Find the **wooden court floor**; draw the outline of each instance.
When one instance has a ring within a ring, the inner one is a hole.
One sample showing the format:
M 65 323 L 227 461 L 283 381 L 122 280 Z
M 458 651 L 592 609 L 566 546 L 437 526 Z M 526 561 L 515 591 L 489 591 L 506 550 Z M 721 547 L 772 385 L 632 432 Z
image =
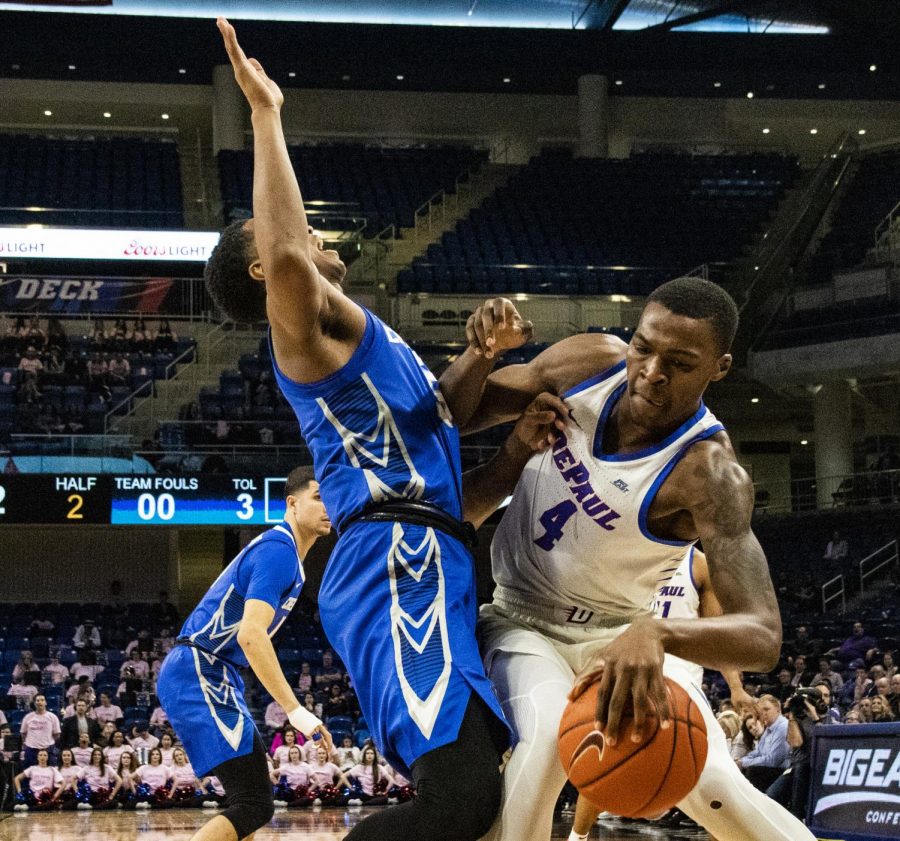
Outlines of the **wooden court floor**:
M 88 812 L 0 814 L 0 841 L 186 841 L 214 812 L 189 809 L 174 809 L 165 811 L 132 812 Z M 345 809 L 278 810 L 269 826 L 256 833 L 256 841 L 339 841 L 369 810 L 358 807 Z M 648 824 L 621 824 L 615 821 L 598 824 L 591 836 L 592 841 L 637 841 L 641 839 L 692 839 L 696 841 L 707 841 L 709 836 L 698 830 L 664 830 Z M 568 836 L 571 826 L 572 815 L 564 815 L 555 821 L 552 841 L 564 841 Z

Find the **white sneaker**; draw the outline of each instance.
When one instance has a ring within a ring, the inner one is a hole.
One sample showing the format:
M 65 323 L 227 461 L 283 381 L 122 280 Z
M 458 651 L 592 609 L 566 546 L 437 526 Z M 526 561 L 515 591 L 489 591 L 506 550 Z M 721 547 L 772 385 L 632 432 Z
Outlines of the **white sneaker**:
M 219 804 L 215 801 L 208 800 L 202 802 L 202 808 L 218 808 Z
M 348 805 L 353 806 L 359 806 L 363 805 L 361 799 L 356 798 L 348 800 Z
M 26 804 L 18 804 L 14 806 L 14 812 L 25 812 L 29 811 L 29 806 Z
M 77 810 L 87 811 L 88 810 L 93 810 L 93 806 L 89 803 L 84 802 L 77 804 Z
M 274 800 L 273 799 L 273 804 L 277 807 L 287 807 L 288 804 L 287 801 L 281 800 L 276 800 L 278 799 Z
M 321 798 L 316 797 L 313 802 L 312 806 L 322 806 L 322 802 Z
M 140 801 L 142 802 L 138 802 L 135 806 L 135 809 L 140 809 L 145 810 L 150 809 L 150 804 L 144 801 Z
M 395 805 L 399 803 L 399 799 L 395 797 L 389 797 L 387 801 L 388 805 Z

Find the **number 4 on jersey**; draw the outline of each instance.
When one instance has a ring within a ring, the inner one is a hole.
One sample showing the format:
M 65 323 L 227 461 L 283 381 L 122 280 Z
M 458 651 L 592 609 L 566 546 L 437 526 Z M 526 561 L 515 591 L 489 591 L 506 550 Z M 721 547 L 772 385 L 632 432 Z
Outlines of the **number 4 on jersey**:
M 566 500 L 545 511 L 538 520 L 545 530 L 545 534 L 535 540 L 536 545 L 549 552 L 553 547 L 563 536 L 562 532 L 565 525 L 577 510 L 576 504 L 571 500 Z

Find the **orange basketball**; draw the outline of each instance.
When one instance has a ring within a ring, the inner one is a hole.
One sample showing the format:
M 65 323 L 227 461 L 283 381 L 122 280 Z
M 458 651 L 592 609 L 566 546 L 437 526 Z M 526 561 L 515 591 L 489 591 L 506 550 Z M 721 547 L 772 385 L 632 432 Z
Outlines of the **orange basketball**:
M 656 715 L 647 715 L 642 742 L 631 741 L 632 711 L 627 709 L 621 720 L 617 745 L 609 746 L 594 724 L 599 683 L 595 683 L 564 710 L 559 730 L 559 753 L 569 780 L 597 807 L 624 817 L 657 817 L 677 804 L 693 789 L 704 767 L 707 755 L 707 730 L 700 711 L 680 684 L 665 678 L 672 717 L 669 729 L 660 729 Z

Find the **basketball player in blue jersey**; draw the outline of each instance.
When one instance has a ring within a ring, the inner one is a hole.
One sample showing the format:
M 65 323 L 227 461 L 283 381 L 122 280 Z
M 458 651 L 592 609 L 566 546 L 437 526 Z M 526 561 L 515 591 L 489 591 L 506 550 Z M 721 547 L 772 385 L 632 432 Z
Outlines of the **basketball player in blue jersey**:
M 813 838 L 798 820 L 769 799 L 757 796 L 730 759 L 722 733 L 705 699 L 679 660 L 713 669 L 768 670 L 778 661 L 782 635 L 780 617 L 764 554 L 751 528 L 754 493 L 751 480 L 737 462 L 726 432 L 701 400 L 708 385 L 727 375 L 739 315 L 732 299 L 717 285 L 695 278 L 680 278 L 660 286 L 647 299 L 631 342 L 594 334 L 574 336 L 552 346 L 529 363 L 497 369 L 478 390 L 477 407 L 471 416 L 456 415 L 459 426 L 470 431 L 513 420 L 538 392 L 548 391 L 565 399 L 570 418 L 551 451 L 531 457 L 491 543 L 494 603 L 482 607 L 479 628 L 485 664 L 518 741 L 503 774 L 504 804 L 489 837 L 492 841 L 547 841 L 551 833 L 553 805 L 566 777 L 557 753 L 557 728 L 568 697 L 599 681 L 597 720 L 608 740 L 642 740 L 648 711 L 654 709 L 663 727 L 670 726 L 663 671 L 684 686 L 703 713 L 709 736 L 709 755 L 699 782 L 679 807 L 721 841 L 808 841 Z M 649 613 L 654 594 L 676 552 L 699 540 L 703 543 L 713 588 L 724 612 L 721 616 L 660 621 Z M 634 708 L 634 726 L 621 733 L 620 720 L 629 700 Z M 464 388 L 469 381 L 464 370 L 458 375 Z
M 353 841 L 475 840 L 492 824 L 500 799 L 498 759 L 508 744 L 508 729 L 484 670 L 475 638 L 476 606 L 470 529 L 463 522 L 463 493 L 455 412 L 470 416 L 496 355 L 527 340 L 530 330 L 509 302 L 493 302 L 471 329 L 478 351 L 466 350 L 462 367 L 472 384 L 446 377 L 439 385 L 418 357 L 393 330 L 340 292 L 339 283 L 346 270 L 336 253 L 324 250 L 310 231 L 281 126 L 282 93 L 256 60 L 246 58 L 228 21 L 217 21 L 238 82 L 251 107 L 254 136 L 254 219 L 227 227 L 205 270 L 208 290 L 222 311 L 237 322 L 267 321 L 276 379 L 296 414 L 312 456 L 324 503 L 340 536 L 324 574 L 318 601 L 325 633 L 351 674 L 362 710 L 378 746 L 391 765 L 417 783 L 416 800 L 366 818 L 347 835 Z
M 285 488 L 286 510 L 285 521 L 254 539 L 224 570 L 186 620 L 172 652 L 166 657 L 159 675 L 157 691 L 160 702 L 185 749 L 198 777 L 217 776 L 225 790 L 228 807 L 194 834 L 193 841 L 232 841 L 249 837 L 272 817 L 274 808 L 265 748 L 244 700 L 244 685 L 238 670 L 249 665 L 266 690 L 286 710 L 291 725 L 308 737 L 323 738 L 330 746 L 330 735 L 319 719 L 301 706 L 280 668 L 271 640 L 295 605 L 304 582 L 303 559 L 318 538 L 331 532 L 331 525 L 316 482 L 304 468 L 296 468 L 288 477 Z

